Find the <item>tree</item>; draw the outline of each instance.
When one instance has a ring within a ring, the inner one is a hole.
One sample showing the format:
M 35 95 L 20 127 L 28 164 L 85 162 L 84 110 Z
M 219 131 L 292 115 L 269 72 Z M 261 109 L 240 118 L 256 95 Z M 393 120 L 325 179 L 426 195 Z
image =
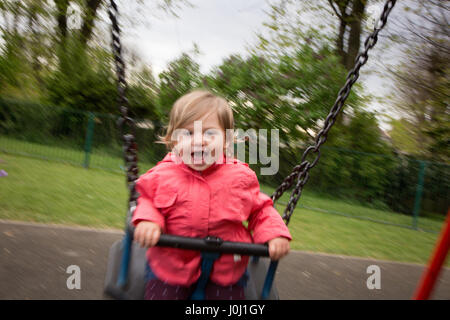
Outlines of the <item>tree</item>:
M 363 25 L 366 19 L 366 9 L 370 3 L 376 3 L 381 0 L 326 0 L 305 2 L 289 0 L 280 0 L 277 4 L 273 4 L 268 15 L 270 21 L 263 23 L 266 28 L 265 33 L 258 33 L 259 41 L 257 49 L 265 51 L 271 56 L 287 52 L 298 44 L 307 43 L 311 45 L 322 46 L 324 41 L 329 42 L 334 42 L 337 55 L 341 58 L 341 62 L 347 70 L 352 70 L 361 45 L 361 39 L 364 33 Z
M 0 81 L 1 85 L 0 92 L 19 97 L 36 96 L 46 97 L 49 84 L 43 83 L 48 79 L 55 78 L 52 73 L 59 73 L 58 77 L 64 72 L 74 70 L 71 66 L 83 64 L 80 54 L 82 50 L 91 51 L 103 46 L 109 48 L 108 40 L 104 41 L 101 35 L 102 27 L 110 22 L 101 20 L 107 16 L 104 12 L 109 4 L 108 0 L 30 0 L 26 1 L 12 0 L 0 0 L 1 31 L 2 41 L 0 45 Z M 183 4 L 187 4 L 187 0 L 159 0 L 150 2 L 155 12 L 167 11 L 171 14 L 176 14 Z M 133 12 L 124 15 L 134 15 L 150 7 L 149 3 L 142 0 L 127 1 L 130 6 L 134 5 Z M 126 26 L 130 24 L 126 19 L 122 19 L 121 24 Z M 128 60 L 128 51 L 124 50 L 124 59 Z M 67 52 L 67 47 L 75 52 Z M 96 68 L 94 60 L 91 67 Z M 80 51 L 76 46 L 81 46 Z M 105 97 L 106 102 L 110 97 Z M 68 79 L 72 75 L 68 73 Z
M 368 111 L 358 110 L 339 126 L 335 128 L 329 137 L 327 144 L 323 146 L 321 159 L 311 178 L 312 188 L 338 196 L 344 196 L 348 198 L 355 198 L 365 202 L 378 204 L 383 203 L 387 188 L 389 185 L 395 163 L 391 146 L 383 138 L 375 114 Z
M 72 38 L 66 44 L 67 49 L 57 69 L 46 77 L 46 100 L 52 104 L 58 106 L 104 113 L 116 113 L 117 90 L 114 81 L 114 75 L 111 68 L 112 58 L 109 52 L 104 49 L 98 48 L 94 48 L 87 50 L 81 45 L 78 39 Z
M 139 70 L 133 73 L 129 76 L 127 97 L 129 101 L 130 109 L 132 116 L 138 118 L 146 118 L 158 122 L 161 117 L 160 111 L 157 104 L 158 96 L 157 97 L 158 86 L 154 77 L 152 71 L 149 67 L 144 66 Z
M 3 1 L 0 1 L 0 12 L 2 19 L 2 23 L 0 26 L 0 32 L 3 42 L 0 48 L 0 82 L 2 85 L 0 89 L 0 93 L 12 96 L 20 95 L 27 96 L 35 96 L 39 90 L 43 86 L 42 79 L 45 68 L 41 61 L 46 61 L 50 60 L 51 53 L 46 44 L 49 38 L 47 36 L 49 28 L 40 22 L 50 17 L 48 13 L 49 4 L 47 0 L 11 1 Z
M 362 25 L 365 11 L 368 1 L 366 0 L 327 0 L 330 6 L 338 18 L 339 20 L 339 28 L 338 35 L 336 39 L 336 49 L 339 56 L 341 57 L 343 65 L 349 70 L 353 68 L 355 60 L 359 52 L 361 43 Z
M 96 24 L 102 17 L 101 11 L 106 9 L 109 4 L 109 0 L 54 0 L 56 8 L 54 12 L 57 22 L 59 39 L 63 46 L 70 32 L 76 33 L 83 45 L 86 45 L 90 39 L 91 40 L 94 35 L 94 28 Z M 153 6 L 150 11 L 164 11 L 176 16 L 178 10 L 184 5 L 190 5 L 187 0 L 157 0 L 152 2 Z M 79 7 L 80 28 L 70 30 L 67 22 L 70 16 L 76 14 L 69 11 L 71 7 Z M 127 1 L 127 5 L 131 6 L 135 6 L 136 10 L 133 14 L 138 14 L 139 12 L 148 11 L 149 4 L 142 0 L 136 0 L 132 1 Z
M 178 58 L 168 63 L 167 69 L 159 74 L 159 83 L 158 104 L 163 115 L 167 116 L 174 102 L 180 97 L 190 91 L 200 86 L 202 77 L 199 64 L 187 53 L 182 53 Z
M 56 7 L 55 15 L 56 17 L 58 29 L 58 35 L 61 43 L 64 43 L 68 32 L 67 31 L 67 12 L 69 5 L 69 1 L 71 0 L 54 0 Z
M 98 16 L 98 12 L 100 7 L 106 0 L 54 0 L 55 6 L 54 14 L 57 24 L 59 44 L 64 47 L 70 32 L 76 32 L 82 44 L 85 46 L 92 36 L 95 22 Z M 67 22 L 70 15 L 69 10 L 70 6 L 78 6 L 81 10 L 81 29 L 74 31 L 70 30 Z
M 436 0 L 432 0 L 425 2 L 417 2 L 413 19 L 408 19 L 404 26 L 403 33 L 398 41 L 408 42 L 409 48 L 403 52 L 403 60 L 392 74 L 393 78 L 397 85 L 396 95 L 393 99 L 396 109 L 400 111 L 410 128 L 414 128 L 413 137 L 421 147 L 414 154 L 440 161 L 448 162 L 450 158 L 450 151 L 448 147 L 450 143 L 450 105 L 449 101 L 450 93 L 450 32 L 448 28 L 448 16 L 450 9 L 448 3 Z
M 417 129 L 410 122 L 403 118 L 398 119 L 391 119 L 390 124 L 391 128 L 389 132 L 394 148 L 402 153 L 405 153 L 411 155 L 417 155 L 418 151 L 421 147 L 419 142 L 415 139 L 416 131 Z

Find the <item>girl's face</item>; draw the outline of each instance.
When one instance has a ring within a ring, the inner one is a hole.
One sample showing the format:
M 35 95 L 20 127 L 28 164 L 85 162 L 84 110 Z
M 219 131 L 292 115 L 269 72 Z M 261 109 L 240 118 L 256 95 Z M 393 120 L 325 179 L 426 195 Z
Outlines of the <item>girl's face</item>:
M 225 133 L 220 124 L 216 113 L 211 113 L 174 131 L 174 140 L 177 141 L 174 147 L 175 154 L 179 156 L 186 165 L 195 170 L 202 171 L 208 168 L 218 160 L 222 158 L 224 150 Z

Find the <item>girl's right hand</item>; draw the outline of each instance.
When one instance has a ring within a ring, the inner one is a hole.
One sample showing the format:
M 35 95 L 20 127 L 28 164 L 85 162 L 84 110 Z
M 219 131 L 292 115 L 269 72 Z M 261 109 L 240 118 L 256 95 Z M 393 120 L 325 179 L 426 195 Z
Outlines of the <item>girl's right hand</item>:
M 159 240 L 161 233 L 161 229 L 159 225 L 153 222 L 147 221 L 142 221 L 137 224 L 135 229 L 134 236 L 134 240 L 142 246 L 140 247 L 152 247 L 156 245 Z

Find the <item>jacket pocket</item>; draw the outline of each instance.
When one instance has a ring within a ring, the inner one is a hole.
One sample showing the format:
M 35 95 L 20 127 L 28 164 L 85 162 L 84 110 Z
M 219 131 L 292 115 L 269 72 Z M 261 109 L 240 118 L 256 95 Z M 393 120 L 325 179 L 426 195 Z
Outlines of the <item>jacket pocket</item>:
M 163 209 L 171 207 L 175 204 L 177 197 L 177 191 L 171 188 L 167 188 L 161 187 L 163 188 L 158 188 L 155 194 L 153 201 L 154 205 L 158 208 Z

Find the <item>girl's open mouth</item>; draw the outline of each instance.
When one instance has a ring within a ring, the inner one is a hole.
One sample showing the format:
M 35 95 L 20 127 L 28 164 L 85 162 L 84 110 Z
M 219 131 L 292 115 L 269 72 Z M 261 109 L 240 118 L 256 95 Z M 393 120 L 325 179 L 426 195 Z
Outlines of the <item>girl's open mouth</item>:
M 197 151 L 191 153 L 191 158 L 192 164 L 196 164 L 198 165 L 205 164 L 205 160 L 207 153 L 204 151 Z

